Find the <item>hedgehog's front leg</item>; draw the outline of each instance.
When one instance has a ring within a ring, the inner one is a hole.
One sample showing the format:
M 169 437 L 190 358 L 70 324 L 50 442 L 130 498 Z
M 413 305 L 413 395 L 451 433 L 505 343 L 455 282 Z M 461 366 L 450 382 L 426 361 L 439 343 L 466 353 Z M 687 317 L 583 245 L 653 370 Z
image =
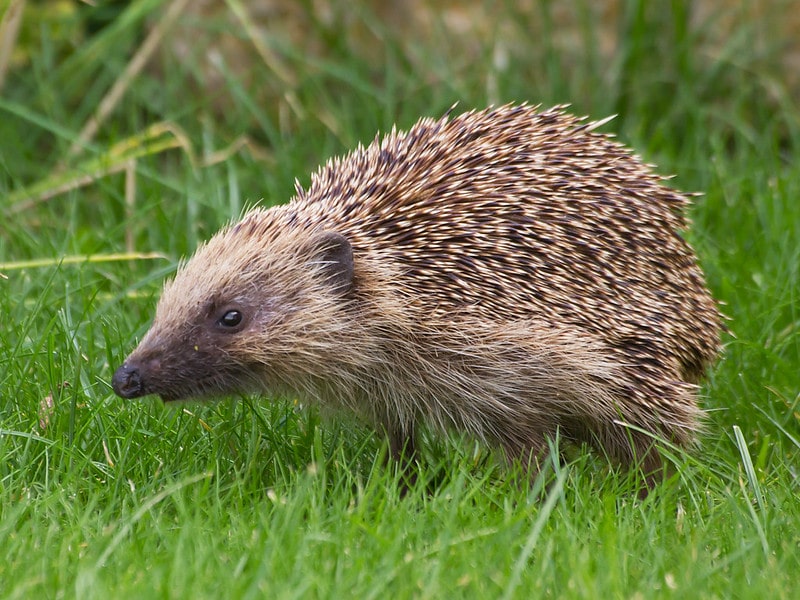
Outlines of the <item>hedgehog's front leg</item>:
M 417 465 L 416 428 L 413 423 L 403 423 L 387 418 L 383 425 L 389 446 L 389 453 L 386 463 L 395 463 L 400 471 L 402 494 L 404 495 L 415 485 L 417 478 Z
M 403 424 L 387 420 L 383 427 L 389 443 L 389 458 L 402 466 L 403 470 L 407 470 L 415 464 L 417 456 L 416 441 L 416 433 L 414 424 Z

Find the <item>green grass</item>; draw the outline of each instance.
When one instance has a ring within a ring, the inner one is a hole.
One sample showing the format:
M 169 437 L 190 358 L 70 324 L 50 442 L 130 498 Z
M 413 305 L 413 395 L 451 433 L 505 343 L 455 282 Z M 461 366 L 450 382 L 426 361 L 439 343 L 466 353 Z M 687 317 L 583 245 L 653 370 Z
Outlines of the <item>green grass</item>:
M 551 35 L 515 36 L 506 68 L 498 68 L 490 42 L 466 57 L 438 36 L 427 44 L 409 44 L 367 8 L 355 9 L 356 21 L 384 43 L 365 57 L 328 23 L 314 22 L 314 33 L 325 41 L 324 52 L 311 58 L 301 48 L 277 41 L 271 46 L 293 78 L 284 82 L 252 52 L 250 84 L 225 68 L 227 86 L 214 94 L 192 91 L 197 64 L 168 62 L 163 75 L 148 69 L 132 80 L 111 115 L 80 153 L 69 157 L 69 148 L 139 47 L 160 3 L 143 0 L 97 24 L 88 9 L 25 24 L 18 46 L 29 62 L 8 74 L 0 101 L 0 595 L 6 598 L 283 597 L 434 598 L 459 597 L 792 598 L 796 593 L 800 556 L 800 190 L 798 81 L 782 80 L 776 53 L 751 45 L 746 22 L 717 52 L 705 52 L 703 27 L 687 27 L 686 3 L 624 2 L 618 26 L 622 42 L 608 63 L 590 49 L 601 32 L 581 4 L 580 34 L 566 51 Z M 672 455 L 673 475 L 643 500 L 636 499 L 637 477 L 611 468 L 602 458 L 579 450 L 566 465 L 550 464 L 531 486 L 517 468 L 506 469 L 488 449 L 467 439 L 426 438 L 419 482 L 403 497 L 396 472 L 383 464 L 383 441 L 347 418 L 330 421 L 285 400 L 248 398 L 164 408 L 158 400 L 124 402 L 108 386 L 113 370 L 146 330 L 163 281 L 185 254 L 249 204 L 284 202 L 318 164 L 392 127 L 410 125 L 418 116 L 441 115 L 456 101 L 464 109 L 505 101 L 570 102 L 575 112 L 598 118 L 617 112 L 610 129 L 685 190 L 704 192 L 693 207 L 690 237 L 730 321 L 725 356 L 703 389 L 709 420 L 698 452 Z M 554 18 L 549 2 L 532 15 L 516 14 L 510 1 L 503 13 L 519 32 L 541 31 L 541 21 Z M 85 175 L 85 184 L 43 200 L 39 194 Z M 209 158 L 245 138 L 251 146 L 234 147 L 224 162 Z M 147 136 L 148 127 L 163 121 L 172 128 Z M 122 169 L 131 158 L 133 196 Z

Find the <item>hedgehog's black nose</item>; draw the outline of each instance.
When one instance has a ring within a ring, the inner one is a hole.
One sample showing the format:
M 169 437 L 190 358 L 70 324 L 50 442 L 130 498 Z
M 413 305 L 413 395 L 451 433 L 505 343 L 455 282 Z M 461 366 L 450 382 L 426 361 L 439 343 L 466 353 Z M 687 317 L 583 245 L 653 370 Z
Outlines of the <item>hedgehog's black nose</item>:
M 138 366 L 126 363 L 119 367 L 114 374 L 112 380 L 112 387 L 115 393 L 122 398 L 131 399 L 145 395 L 144 387 Z

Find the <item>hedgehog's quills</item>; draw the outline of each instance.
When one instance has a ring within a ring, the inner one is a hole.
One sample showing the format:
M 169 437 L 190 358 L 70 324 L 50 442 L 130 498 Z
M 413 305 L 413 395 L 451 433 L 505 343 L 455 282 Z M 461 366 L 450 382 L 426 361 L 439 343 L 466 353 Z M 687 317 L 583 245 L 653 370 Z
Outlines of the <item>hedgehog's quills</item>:
M 155 393 L 168 400 L 255 391 L 289 391 L 322 404 L 350 409 L 387 433 L 393 456 L 413 456 L 417 422 L 442 430 L 464 430 L 503 448 L 508 457 L 526 461 L 544 454 L 547 435 L 593 444 L 621 463 L 639 462 L 649 471 L 660 464 L 651 448 L 654 436 L 686 447 L 698 429 L 697 382 L 719 351 L 720 316 L 691 249 L 678 233 L 685 228 L 686 197 L 671 189 L 630 151 L 557 107 L 543 112 L 527 106 L 508 106 L 438 120 L 422 119 L 407 133 L 395 131 L 344 158 L 330 161 L 288 205 L 254 211 L 204 244 L 164 290 L 152 328 L 113 377 L 114 392 L 127 399 Z

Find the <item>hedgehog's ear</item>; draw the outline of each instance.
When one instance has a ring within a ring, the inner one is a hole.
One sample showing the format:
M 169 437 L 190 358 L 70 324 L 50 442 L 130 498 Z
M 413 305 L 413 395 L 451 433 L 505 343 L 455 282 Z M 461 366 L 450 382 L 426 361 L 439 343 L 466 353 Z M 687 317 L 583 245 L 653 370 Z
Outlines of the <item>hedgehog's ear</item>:
M 327 231 L 318 234 L 311 240 L 312 256 L 312 263 L 319 265 L 333 287 L 342 294 L 349 292 L 353 284 L 354 270 L 354 263 L 352 247 L 348 239 L 336 232 Z

